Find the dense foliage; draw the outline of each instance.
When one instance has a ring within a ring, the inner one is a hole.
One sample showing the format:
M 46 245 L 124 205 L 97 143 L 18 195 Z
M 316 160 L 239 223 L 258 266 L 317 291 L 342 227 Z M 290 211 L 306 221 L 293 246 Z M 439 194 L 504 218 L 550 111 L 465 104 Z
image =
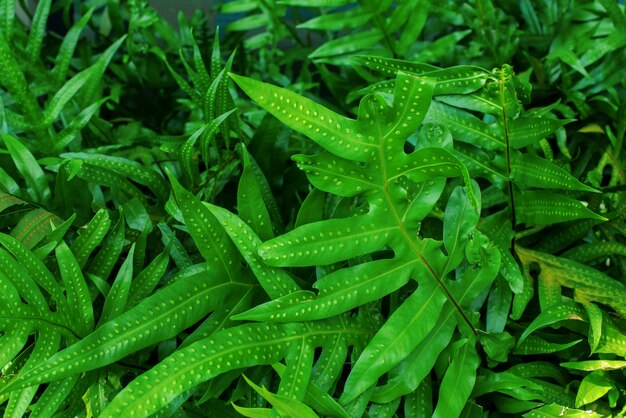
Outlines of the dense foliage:
M 179 14 L 177 26 L 167 21 L 144 0 L 40 1 L 28 25 L 16 17 L 16 0 L 0 0 L 0 409 L 6 417 L 236 417 L 489 417 L 626 416 L 626 175 L 623 168 L 626 127 L 626 19 L 623 5 L 613 0 L 504 1 L 402 0 L 238 0 L 217 3 L 213 13 Z

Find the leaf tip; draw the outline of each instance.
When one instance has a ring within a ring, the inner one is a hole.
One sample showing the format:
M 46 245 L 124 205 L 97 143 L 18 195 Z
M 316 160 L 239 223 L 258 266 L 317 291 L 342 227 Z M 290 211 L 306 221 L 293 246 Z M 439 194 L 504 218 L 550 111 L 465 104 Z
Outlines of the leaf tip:
M 227 75 L 236 82 L 239 80 L 243 79 L 243 77 L 236 74 L 232 72 L 227 72 Z

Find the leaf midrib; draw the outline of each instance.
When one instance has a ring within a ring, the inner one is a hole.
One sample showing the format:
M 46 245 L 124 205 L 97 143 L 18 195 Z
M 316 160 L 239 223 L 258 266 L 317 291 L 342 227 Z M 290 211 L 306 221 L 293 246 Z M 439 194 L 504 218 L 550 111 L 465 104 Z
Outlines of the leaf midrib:
M 393 203 L 389 190 L 389 180 L 390 180 L 385 157 L 385 152 L 382 145 L 387 138 L 380 129 L 380 125 L 377 125 L 379 138 L 379 155 L 383 176 L 383 188 L 387 204 L 405 241 L 416 256 L 424 265 L 429 271 L 440 287 L 448 299 L 459 313 L 472 331 L 476 334 L 476 330 L 467 316 L 444 283 L 442 279 L 428 262 L 412 240 Z
M 306 352 L 308 347 L 307 339 L 303 337 L 298 347 L 297 364 L 293 371 L 293 375 L 295 379 L 300 375 L 300 371 L 303 365 L 301 360 L 303 356 Z M 296 389 L 296 386 L 290 383 L 287 394 L 283 395 L 292 398 Z M 283 380 L 281 376 L 281 385 Z

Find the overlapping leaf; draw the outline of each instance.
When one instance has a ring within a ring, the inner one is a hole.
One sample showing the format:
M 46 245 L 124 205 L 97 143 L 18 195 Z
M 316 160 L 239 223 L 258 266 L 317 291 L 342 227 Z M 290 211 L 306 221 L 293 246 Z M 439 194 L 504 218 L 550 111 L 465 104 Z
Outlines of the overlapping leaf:
M 443 148 L 425 147 L 407 155 L 402 148 L 408 136 L 418 129 L 427 112 L 436 82 L 399 72 L 393 97 L 377 94 L 368 96 L 361 102 L 358 120 L 345 118 L 290 92 L 239 77 L 232 76 L 244 90 L 270 112 L 293 128 L 300 131 L 334 154 L 326 153 L 311 157 L 299 156 L 294 157 L 317 188 L 342 196 L 364 195 L 370 206 L 368 213 L 357 217 L 324 221 L 303 225 L 284 235 L 264 243 L 260 248 L 260 255 L 272 266 L 302 266 L 333 263 L 368 254 L 389 246 L 396 253 L 392 259 L 372 261 L 337 270 L 321 278 L 314 286 L 321 291 L 318 295 L 302 292 L 290 294 L 238 316 L 242 319 L 288 322 L 305 318 L 327 318 L 350 310 L 369 301 L 374 301 L 400 288 L 412 278 L 420 283 L 418 289 L 388 320 L 362 354 L 348 379 L 342 400 L 348 403 L 376 383 L 377 379 L 406 357 L 418 343 L 427 336 L 434 323 L 428 324 L 427 318 L 436 318 L 446 300 L 464 316 L 464 312 L 445 283 L 447 273 L 455 268 L 464 256 L 463 252 L 469 233 L 477 222 L 478 190 L 469 184 L 469 176 L 463 164 Z M 458 188 L 449 203 L 444 241 L 448 256 L 444 256 L 436 242 L 414 238 L 418 221 L 428 214 L 428 210 L 419 210 L 422 218 L 415 218 L 411 198 L 418 199 L 423 195 L 409 196 L 400 179 L 404 178 L 415 184 L 423 183 L 434 185 L 433 177 L 462 177 L 468 186 L 463 194 Z M 500 261 L 490 260 L 497 267 Z
M 132 382 L 103 412 L 102 417 L 117 416 L 123 411 L 139 416 L 148 416 L 157 411 L 186 389 L 227 371 L 259 364 L 269 364 L 274 363 L 288 356 L 288 352 L 299 344 L 306 344 L 310 350 L 322 345 L 330 338 L 340 332 L 345 337 L 345 344 L 353 344 L 368 336 L 370 329 L 351 322 L 339 323 L 334 321 L 328 323 L 290 324 L 285 325 L 251 324 L 226 329 L 217 333 L 213 337 L 201 340 L 177 352 Z M 306 386 L 306 380 L 299 383 Z M 152 379 L 158 376 L 158 382 Z
M 0 0 L 0 123 L 5 146 L 0 152 L 0 269 L 0 409 L 7 416 L 49 417 L 207 414 L 213 416 L 247 415 L 404 416 L 612 416 L 623 410 L 624 304 L 624 141 L 626 126 L 623 78 L 626 20 L 621 6 L 613 0 L 538 3 L 472 2 L 305 0 L 271 1 L 237 0 L 218 5 L 220 12 L 240 14 L 222 33 L 213 32 L 200 15 L 180 16 L 178 33 L 143 0 L 72 9 L 78 19 L 62 41 L 45 20 L 63 5 L 41 0 L 28 27 L 16 19 L 16 0 Z M 298 91 L 299 95 L 239 77 L 237 81 L 269 114 L 239 97 L 235 114 L 227 72 L 232 68 Z M 222 65 L 221 54 L 243 43 L 242 51 Z M 355 118 L 345 116 L 354 100 L 364 96 Z M 88 24 L 97 33 L 95 40 L 82 33 Z M 294 166 L 282 161 L 294 151 L 308 154 L 293 156 Z M 324 105 L 305 99 L 317 96 Z M 169 171 L 173 188 L 163 177 Z

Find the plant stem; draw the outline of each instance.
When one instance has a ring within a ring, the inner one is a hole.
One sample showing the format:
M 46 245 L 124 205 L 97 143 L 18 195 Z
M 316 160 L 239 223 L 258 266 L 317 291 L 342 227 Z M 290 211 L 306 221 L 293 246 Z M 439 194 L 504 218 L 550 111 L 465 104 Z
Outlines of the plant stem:
M 516 226 L 516 218 L 515 203 L 513 185 L 511 178 L 511 156 L 509 140 L 508 123 L 508 119 L 506 110 L 505 89 L 506 78 L 503 71 L 501 71 L 500 86 L 500 93 L 502 109 L 503 123 L 505 142 L 507 162 L 508 191 L 511 204 L 511 227 L 513 232 L 515 232 Z M 510 250 L 514 253 L 515 245 L 515 235 L 513 235 L 510 246 Z

